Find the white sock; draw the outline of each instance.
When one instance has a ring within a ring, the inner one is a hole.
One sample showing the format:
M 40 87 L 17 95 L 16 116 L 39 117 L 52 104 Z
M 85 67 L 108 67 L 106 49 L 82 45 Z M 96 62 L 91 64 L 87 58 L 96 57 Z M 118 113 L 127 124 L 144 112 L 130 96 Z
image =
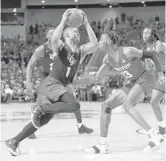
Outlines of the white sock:
M 165 128 L 166 125 L 164 121 L 160 121 L 159 123 L 158 121 L 158 125 L 164 128 Z
M 151 136 L 155 135 L 156 134 L 156 130 L 153 128 L 147 131 L 147 133 Z
M 84 124 L 81 123 L 77 123 L 78 128 L 79 128 Z
M 106 144 L 107 142 L 107 137 L 100 137 L 99 142 L 102 144 Z

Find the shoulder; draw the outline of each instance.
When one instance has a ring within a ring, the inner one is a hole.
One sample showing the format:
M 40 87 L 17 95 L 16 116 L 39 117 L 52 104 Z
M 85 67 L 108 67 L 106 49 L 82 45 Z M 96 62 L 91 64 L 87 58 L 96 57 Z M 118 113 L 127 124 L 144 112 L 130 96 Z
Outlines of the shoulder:
M 165 43 L 160 41 L 157 41 L 156 44 L 156 52 L 166 52 L 164 51 L 165 49 Z
M 138 49 L 134 47 L 123 47 L 123 49 L 122 50 L 124 55 L 128 57 L 141 57 L 143 53 L 143 51 Z
M 41 45 L 35 49 L 35 52 L 39 52 L 44 51 L 44 47 L 45 49 L 44 45 Z
M 110 61 L 108 53 L 104 56 L 103 61 L 103 63 L 106 64 L 108 64 Z

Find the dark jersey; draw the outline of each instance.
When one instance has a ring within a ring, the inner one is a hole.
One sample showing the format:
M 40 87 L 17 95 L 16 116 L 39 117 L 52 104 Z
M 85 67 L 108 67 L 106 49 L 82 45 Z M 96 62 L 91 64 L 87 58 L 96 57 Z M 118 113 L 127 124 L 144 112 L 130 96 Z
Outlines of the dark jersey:
M 123 48 L 120 48 L 119 51 L 119 62 L 117 63 L 107 54 L 104 59 L 104 63 L 105 63 L 112 67 L 112 68 L 118 72 L 120 72 L 127 80 L 134 81 L 138 79 L 142 74 L 143 73 L 147 70 L 146 69 L 143 62 L 138 58 L 134 57 L 136 58 L 129 59 L 124 55 L 123 50 L 120 50 Z
M 44 78 L 48 76 L 50 72 L 51 64 L 52 66 L 53 61 L 50 57 L 50 54 L 51 56 L 53 51 L 49 49 L 47 45 L 45 44 L 43 45 L 44 49 L 44 56 L 42 57 L 41 58 L 38 62 L 38 65 L 36 66 L 41 66 L 42 68 L 42 73 L 41 77 L 45 77 Z
M 54 58 L 52 69 L 50 76 L 56 79 L 61 82 L 61 83 L 66 84 L 72 83 L 73 79 L 74 78 L 77 71 L 78 67 L 80 63 L 81 53 L 80 49 L 77 50 L 77 52 L 72 53 L 69 47 L 65 44 L 64 46 Z

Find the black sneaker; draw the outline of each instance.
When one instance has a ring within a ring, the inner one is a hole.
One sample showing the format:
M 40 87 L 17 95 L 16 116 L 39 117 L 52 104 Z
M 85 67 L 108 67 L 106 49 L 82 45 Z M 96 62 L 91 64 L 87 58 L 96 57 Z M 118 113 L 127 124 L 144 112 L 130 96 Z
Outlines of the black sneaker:
M 13 156 L 16 156 L 20 155 L 19 144 L 17 143 L 16 142 L 14 139 L 8 139 L 10 140 L 6 140 L 5 143 L 8 148 L 9 153 Z
M 32 112 L 31 116 L 31 120 L 34 127 L 38 129 L 41 127 L 40 123 L 41 117 L 46 113 L 43 113 L 40 107 L 41 106 L 37 106 Z
M 93 133 L 94 129 L 86 127 L 85 125 L 81 125 L 80 129 L 79 127 L 78 130 L 79 134 L 85 134 L 83 133 L 89 134 Z
M 27 137 L 30 139 L 36 139 L 36 135 L 34 133 L 30 135 Z
M 159 126 L 158 129 L 159 127 L 159 132 L 161 135 L 165 135 L 166 129 L 165 127 Z

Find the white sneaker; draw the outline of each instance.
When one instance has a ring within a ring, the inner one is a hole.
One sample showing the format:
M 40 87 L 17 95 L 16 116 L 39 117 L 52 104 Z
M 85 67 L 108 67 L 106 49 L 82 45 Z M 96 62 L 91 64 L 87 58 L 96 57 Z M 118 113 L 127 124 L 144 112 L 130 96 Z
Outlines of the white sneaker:
M 102 144 L 98 142 L 98 143 L 90 148 L 85 149 L 84 152 L 88 154 L 100 154 L 98 153 L 104 154 L 108 154 L 109 152 L 110 147 L 109 147 L 107 143 L 103 144 Z
M 160 134 L 158 133 L 160 132 L 158 132 L 153 129 L 152 129 L 148 132 L 149 136 L 148 134 L 149 139 L 149 143 L 148 144 L 143 151 L 145 152 L 155 147 L 156 146 L 160 145 L 164 140 L 164 137 Z

